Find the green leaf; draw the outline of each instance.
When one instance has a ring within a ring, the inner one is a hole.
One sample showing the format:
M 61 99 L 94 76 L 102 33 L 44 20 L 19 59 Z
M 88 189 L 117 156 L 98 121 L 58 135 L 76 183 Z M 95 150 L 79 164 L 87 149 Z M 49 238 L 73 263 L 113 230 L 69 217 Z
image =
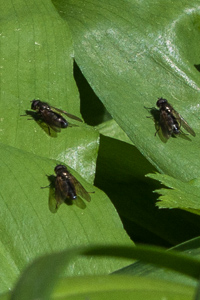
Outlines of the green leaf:
M 87 255 L 102 255 L 137 258 L 139 257 L 143 260 L 150 261 L 157 264 L 161 264 L 186 273 L 195 276 L 199 273 L 199 261 L 174 251 L 166 252 L 160 249 L 149 247 L 144 247 L 140 246 L 135 248 L 121 247 L 94 247 L 74 249 L 48 255 L 41 257 L 32 263 L 24 272 L 15 287 L 13 291 L 11 299 L 38 299 L 36 298 L 48 299 L 54 289 L 55 284 L 66 264 L 69 264 L 71 259 L 75 256 L 82 254 Z M 181 284 L 158 280 L 153 280 L 149 278 L 139 278 L 131 276 L 123 276 L 115 275 L 113 276 L 88 276 L 73 278 L 68 277 L 60 280 L 54 292 L 53 299 L 68 297 L 75 297 L 79 299 L 98 297 L 99 294 L 103 295 L 106 292 L 111 295 L 112 300 L 117 291 L 120 296 L 128 294 L 132 295 L 134 300 L 137 294 L 140 297 L 149 290 L 150 298 L 157 293 L 166 297 L 168 293 L 175 295 L 180 293 Z M 181 293 L 184 295 L 183 291 L 188 292 L 194 289 L 185 284 Z M 141 288 L 146 284 L 145 289 Z
M 71 35 L 67 25 L 56 12 L 54 7 L 50 1 L 46 1 L 45 5 L 40 1 L 31 2 L 24 5 L 24 0 L 18 0 L 14 2 L 8 1 L 3 1 L 1 27 L 1 58 L 1 88 L 0 109 L 2 113 L 1 118 L 1 123 L 0 138 L 1 142 L 17 148 L 25 150 L 35 154 L 64 162 L 68 165 L 75 169 L 90 182 L 94 181 L 95 165 L 98 148 L 98 132 L 84 124 L 75 121 L 69 120 L 71 123 L 75 123 L 77 127 L 63 129 L 60 134 L 50 136 L 33 120 L 28 120 L 31 116 L 23 117 L 19 115 L 24 115 L 26 110 L 30 110 L 31 105 L 30 101 L 38 98 L 66 111 L 80 117 L 79 96 L 73 75 L 73 49 Z
M 67 25 L 61 18 L 50 1 L 37 1 L 25 3 L 21 0 L 14 1 L 2 1 L 1 6 L 1 95 L 0 102 L 1 120 L 0 137 L 1 143 L 0 152 L 1 180 L 2 184 L 0 196 L 1 210 L 1 234 L 0 249 L 1 262 L 1 279 L 0 287 L 1 293 L 11 288 L 19 275 L 29 262 L 41 255 L 65 249 L 72 246 L 87 245 L 91 243 L 105 244 L 112 243 L 133 245 L 125 232 L 116 210 L 106 195 L 87 182 L 92 183 L 94 179 L 99 142 L 99 134 L 97 130 L 84 124 L 74 121 L 76 127 L 63 129 L 57 136 L 53 135 L 49 136 L 34 120 L 26 120 L 30 117 L 21 117 L 30 107 L 30 101 L 37 98 L 48 102 L 52 105 L 80 117 L 79 96 L 73 75 L 73 50 L 71 34 Z M 63 204 L 59 207 L 58 212 L 54 214 L 50 212 L 48 202 L 49 189 L 40 189 L 49 184 L 47 177 L 53 174 L 54 166 L 59 163 L 64 163 L 74 169 L 68 168 L 72 173 L 88 191 L 95 192 L 90 203 L 86 203 L 87 207 L 83 210 L 74 205 L 70 206 Z M 129 262 L 123 262 L 118 259 L 97 260 L 92 258 L 88 262 L 87 258 L 73 261 L 71 267 L 65 272 L 69 275 L 90 274 L 94 272 L 109 273 Z
M 193 299 L 192 297 L 194 293 L 194 288 L 186 285 L 184 286 L 180 284 L 159 280 L 155 280 L 147 278 L 146 279 L 132 276 L 123 276 L 115 275 L 113 276 L 87 276 L 69 277 L 60 279 L 55 289 L 51 295 L 51 299 L 84 299 L 88 298 L 97 299 L 102 299 L 108 297 L 111 299 L 124 299 L 126 296 L 129 299 L 144 299 L 148 293 L 148 299 L 160 299 L 165 296 L 169 299 Z M 50 288 L 49 281 L 46 281 L 41 290 L 30 290 L 31 282 L 27 285 L 28 283 L 27 277 L 31 280 L 30 271 L 37 273 L 37 268 L 36 262 L 31 266 L 32 270 L 28 269 L 25 271 L 21 280 L 15 290 L 11 299 L 22 299 L 22 297 L 30 299 L 36 299 L 37 296 L 43 296 L 42 300 L 49 299 L 48 289 Z M 44 275 L 41 268 L 40 276 L 44 279 L 47 279 L 47 273 Z M 46 265 L 45 270 L 49 270 L 50 265 Z M 33 278 L 37 283 L 37 278 Z M 27 278 L 25 278 L 26 274 Z
M 11 299 L 36 299 L 39 297 L 43 299 L 49 299 L 55 284 L 58 278 L 66 266 L 70 261 L 75 256 L 81 252 L 81 247 L 78 251 L 78 249 L 69 250 L 40 257 L 27 267 L 20 277 L 14 289 L 12 294 Z
M 141 300 L 147 298 L 153 300 L 161 299 L 165 297 L 168 299 L 182 299 L 180 300 L 189 299 L 193 299 L 194 289 L 188 286 L 184 286 L 177 284 L 166 282 L 160 280 L 154 281 L 154 280 L 128 276 L 104 276 L 68 278 L 60 280 L 58 287 L 56 289 L 52 299 L 67 299 L 95 299 L 100 300 L 105 298 L 106 299 L 119 300 L 124 299 Z
M 161 208 L 178 208 L 190 211 L 193 211 L 193 213 L 200 214 L 200 179 L 197 178 L 188 182 L 184 182 L 174 178 L 167 175 L 157 173 L 155 174 L 148 174 L 147 177 L 160 181 L 163 184 L 169 188 L 163 188 L 155 190 L 155 192 L 162 195 L 158 199 L 157 205 Z
M 100 134 L 104 135 L 118 140 L 121 141 L 128 143 L 132 145 L 133 144 L 126 134 L 113 119 L 98 125 L 97 128 Z
M 1 279 L 0 288 L 1 292 L 11 288 L 13 283 L 27 264 L 37 257 L 55 251 L 59 251 L 74 246 L 86 245 L 95 243 L 100 244 L 106 244 L 111 243 L 132 245 L 133 244 L 127 236 L 120 221 L 119 217 L 109 199 L 104 193 L 88 183 L 77 173 L 69 168 L 72 173 L 87 191 L 96 192 L 91 197 L 91 203 L 84 202 L 88 206 L 84 210 L 74 205 L 69 205 L 62 204 L 56 213 L 52 214 L 49 209 L 48 200 L 49 189 L 40 189 L 49 184 L 46 174 L 50 175 L 54 173 L 54 168 L 58 161 L 51 160 L 48 158 L 43 158 L 15 148 L 1 144 L 0 151 L 0 164 L 1 170 L 0 179 L 2 183 L 0 196 L 1 214 L 1 228 L 0 255 L 2 263 L 1 266 Z M 130 261 L 125 262 L 120 259 L 111 259 L 100 260 L 91 258 L 74 260 L 66 272 L 67 275 L 75 275 L 107 273 L 111 272 L 128 264 Z
M 151 0 L 140 2 L 135 1 L 115 0 L 90 1 L 80 0 L 53 0 L 54 4 L 60 14 L 66 21 L 71 30 L 74 43 L 75 57 L 77 63 L 89 83 L 114 119 L 143 154 L 159 171 L 183 180 L 189 180 L 200 175 L 200 163 L 198 155 L 199 147 L 199 137 L 198 133 L 199 123 L 199 72 L 195 66 L 199 64 L 199 4 L 197 0 L 189 1 L 169 1 Z M 195 131 L 197 135 L 189 141 L 182 138 L 171 138 L 164 144 L 159 137 L 154 135 L 156 130 L 153 119 L 147 118 L 148 114 L 144 107 L 154 107 L 159 97 L 165 97 L 188 122 Z
M 166 282 L 160 280 L 158 281 L 128 276 L 116 276 L 107 276 L 103 277 L 97 276 L 93 278 L 89 277 L 83 278 L 75 278 L 75 280 L 68 278 L 61 281 L 54 295 L 56 300 L 56 296 L 62 297 L 58 299 L 79 299 L 83 300 L 88 298 L 98 300 L 105 299 L 118 300 L 125 299 L 140 300 L 144 299 L 157 300 L 167 297 L 167 299 L 182 299 L 180 300 L 189 299 L 193 299 L 194 289 L 188 286 L 183 286 L 178 284 Z
M 135 262 L 129 266 L 126 267 L 122 269 L 116 271 L 114 274 L 123 275 L 129 275 L 146 277 L 154 279 L 165 280 L 173 282 L 181 283 L 185 285 L 190 285 L 195 287 L 197 283 L 197 280 L 186 275 L 176 272 L 172 270 L 166 270 L 165 268 L 156 266 L 157 265 L 148 264 L 144 262 L 142 262 L 142 258 L 141 260 Z M 175 250 L 184 253 L 197 259 L 200 259 L 200 238 L 198 237 L 178 245 L 168 250 Z
M 85 255 L 90 256 L 105 256 L 130 258 L 134 259 L 138 259 L 144 262 L 154 264 L 161 267 L 168 268 L 181 273 L 192 277 L 198 280 L 200 273 L 200 259 L 192 257 L 188 255 L 172 250 L 167 252 L 163 249 L 158 247 L 148 246 L 138 246 L 133 248 L 125 246 L 108 246 L 98 247 L 94 247 L 85 251 Z
M 12 293 L 11 300 L 24 299 L 49 299 L 51 294 L 54 287 L 55 282 L 59 275 L 66 265 L 74 255 L 77 252 L 74 249 L 74 253 L 71 251 L 67 251 L 59 253 L 44 256 L 37 259 L 34 263 L 27 267 L 23 274 L 18 281 Z

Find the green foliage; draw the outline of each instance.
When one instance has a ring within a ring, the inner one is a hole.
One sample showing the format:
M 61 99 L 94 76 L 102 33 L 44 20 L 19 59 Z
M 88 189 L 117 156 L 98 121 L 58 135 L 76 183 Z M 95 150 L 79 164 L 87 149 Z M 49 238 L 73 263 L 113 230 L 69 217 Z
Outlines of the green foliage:
M 26 269 L 17 283 L 11 297 L 12 300 L 23 299 L 49 299 L 55 285 L 56 287 L 51 299 L 70 299 L 74 297 L 77 299 L 83 299 L 87 297 L 98 299 L 107 293 L 114 299 L 117 294 L 117 299 L 123 299 L 127 295 L 131 296 L 135 299 L 141 298 L 148 293 L 150 299 L 166 296 L 171 300 L 171 294 L 179 299 L 186 299 L 186 294 L 188 299 L 192 299 L 193 291 L 193 282 L 189 282 L 184 287 L 178 282 L 178 278 L 173 282 L 155 279 L 152 275 L 147 278 L 142 278 L 130 276 L 130 272 L 124 276 L 120 275 L 106 276 L 108 277 L 98 276 L 94 277 L 88 276 L 73 278 L 66 278 L 58 281 L 58 275 L 64 268 L 66 264 L 70 264 L 70 260 L 76 255 L 97 256 L 107 255 L 112 257 L 115 256 L 126 258 L 140 258 L 147 262 L 153 262 L 157 264 L 183 273 L 198 279 L 200 270 L 199 266 L 200 260 L 195 257 L 190 257 L 177 251 L 172 251 L 168 252 L 154 247 L 119 247 L 114 246 L 108 247 L 79 248 L 79 250 L 74 249 L 48 255 L 39 258 Z M 40 281 L 37 280 L 39 275 Z
M 142 153 L 158 170 L 183 180 L 189 180 L 200 175 L 200 170 L 198 153 L 199 145 L 198 137 L 199 119 L 198 109 L 199 105 L 198 97 L 199 93 L 199 72 L 195 66 L 199 64 L 199 49 L 198 45 L 199 29 L 198 1 L 194 0 L 189 3 L 185 1 L 151 1 L 139 3 L 134 0 L 130 1 L 118 0 L 91 1 L 73 0 L 64 1 L 60 0 L 54 0 L 53 2 L 61 16 L 66 20 L 71 30 L 73 37 L 76 61 L 93 89 L 111 115 Z M 191 142 L 181 138 L 171 139 L 164 145 L 158 136 L 154 136 L 155 130 L 154 121 L 147 117 L 147 110 L 143 107 L 154 107 L 158 97 L 165 97 L 188 122 L 197 134 L 196 138 L 191 137 Z
M 199 202 L 200 189 L 199 178 L 194 179 L 188 182 L 183 182 L 179 180 L 164 174 L 160 174 L 156 173 L 157 174 L 148 174 L 147 176 L 153 179 L 159 180 L 162 184 L 166 185 L 170 189 L 164 189 L 164 188 L 154 191 L 162 195 L 158 199 L 162 201 L 157 203 L 160 208 L 179 208 L 195 212 L 193 213 L 199 214 L 200 212 L 200 200 Z
M 199 103 L 199 34 L 200 22 L 198 1 L 140 1 L 132 0 L 63 0 L 24 2 L 24 0 L 5 1 L 1 1 L 1 49 L 0 144 L 1 190 L 0 194 L 1 214 L 1 231 L 0 246 L 1 268 L 0 299 L 101 299 L 105 296 L 110 299 L 161 299 L 192 299 L 199 275 L 199 240 L 186 242 L 200 233 L 199 212 L 199 184 L 200 170 L 198 153 Z M 48 177 L 54 174 L 54 166 L 59 163 L 65 164 L 88 192 L 95 192 L 84 210 L 74 205 L 61 205 L 55 214 L 51 213 L 48 202 L 49 188 L 41 189 L 49 184 Z M 154 107 L 158 97 L 165 97 L 187 121 L 196 132 L 196 137 L 170 138 L 165 144 L 155 132 L 156 126 L 145 107 Z M 40 99 L 79 117 L 83 116 L 86 123 L 69 121 L 77 126 L 62 129 L 61 133 L 49 135 L 47 130 L 28 116 L 20 117 L 28 110 L 32 99 Z M 167 253 L 160 249 L 143 246 L 134 248 L 129 236 L 135 241 L 169 247 L 184 242 L 186 246 L 176 248 L 177 252 Z M 156 204 L 157 197 L 153 190 L 162 195 Z M 130 264 L 135 259 L 145 260 L 138 263 Z M 102 276 L 114 272 L 122 275 Z M 160 182 L 170 189 L 161 188 Z M 151 174 L 157 170 L 163 174 Z M 164 208 L 177 208 L 172 210 L 159 209 Z M 98 249 L 91 245 L 99 245 Z M 153 263 L 154 267 L 145 263 Z M 177 276 L 177 271 L 183 275 Z

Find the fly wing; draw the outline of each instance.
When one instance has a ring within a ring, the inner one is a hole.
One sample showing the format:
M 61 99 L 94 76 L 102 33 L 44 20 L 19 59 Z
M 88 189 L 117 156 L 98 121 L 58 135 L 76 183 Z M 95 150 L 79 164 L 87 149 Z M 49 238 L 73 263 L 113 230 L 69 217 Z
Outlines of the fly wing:
M 162 111 L 160 115 L 160 118 L 158 126 L 159 127 L 161 128 L 163 136 L 167 139 L 169 139 L 171 137 L 172 133 L 173 132 L 169 122 L 171 120 L 167 119 L 169 118 L 168 114 L 164 111 Z
M 181 126 L 189 133 L 193 136 L 195 137 L 196 135 L 194 131 L 189 125 L 185 119 L 179 114 L 176 112 L 179 116 L 180 122 L 180 126 Z
M 52 213 L 56 213 L 59 205 L 58 205 L 57 201 L 55 197 L 55 187 L 52 187 L 50 184 L 49 195 L 49 208 Z
M 86 205 L 83 200 L 79 197 L 77 197 L 77 198 L 73 200 L 73 203 L 77 206 L 82 209 L 85 209 L 86 207 Z
M 52 107 L 51 105 L 51 109 L 53 109 L 58 112 L 62 113 L 66 115 L 70 118 L 80 122 L 83 122 L 81 119 L 74 115 L 62 110 L 55 107 Z
M 68 123 L 68 127 L 80 127 L 78 125 L 70 123 Z
M 64 202 L 66 197 L 67 197 L 67 193 L 66 192 L 66 196 L 63 189 L 63 183 L 62 179 L 58 176 L 57 176 L 55 184 L 55 197 L 57 205 L 57 208 Z
M 53 112 L 49 111 L 46 112 L 45 110 L 42 115 L 43 121 L 52 129 L 56 132 L 60 132 L 61 130 L 61 124 L 58 122 L 56 122 L 56 119 Z
M 83 122 L 81 119 L 76 116 L 71 114 L 64 111 L 62 112 L 70 118 L 80 122 Z
M 56 177 L 54 176 L 48 176 L 50 181 L 51 181 L 49 187 L 48 185 L 49 189 L 49 200 L 48 202 L 50 211 L 53 213 L 56 213 L 59 205 L 58 205 L 55 194 L 55 189 Z
M 89 194 L 77 179 L 71 174 L 70 173 L 70 178 L 74 185 L 76 190 L 77 198 L 79 198 L 79 196 L 89 202 L 91 201 L 91 198 Z
M 48 124 L 49 127 L 56 132 L 60 132 L 61 131 L 61 127 L 57 127 L 51 124 L 52 125 Z

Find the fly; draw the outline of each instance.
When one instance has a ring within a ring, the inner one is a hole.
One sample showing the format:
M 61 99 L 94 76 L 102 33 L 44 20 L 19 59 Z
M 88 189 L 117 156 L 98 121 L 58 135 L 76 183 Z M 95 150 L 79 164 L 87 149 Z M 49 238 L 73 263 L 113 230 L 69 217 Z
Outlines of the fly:
M 168 139 L 173 135 L 175 136 L 181 133 L 182 133 L 181 127 L 182 127 L 189 133 L 193 136 L 195 136 L 196 135 L 194 131 L 184 119 L 169 103 L 166 99 L 160 98 L 159 98 L 156 104 L 159 109 L 159 116 L 158 127 L 159 127 L 157 131 L 161 128 L 163 135 L 166 139 Z
M 49 199 L 50 210 L 53 212 L 56 212 L 59 206 L 63 203 L 69 204 L 69 205 L 74 203 L 79 207 L 83 209 L 87 206 L 86 205 L 83 200 L 83 199 L 90 203 L 91 199 L 90 195 L 81 184 L 68 170 L 66 166 L 62 165 L 57 165 L 54 170 L 56 174 L 54 185 L 54 189 L 50 184 L 51 189 Z
M 83 121 L 79 118 L 67 112 L 57 108 L 49 105 L 48 103 L 40 101 L 41 100 L 32 100 L 31 109 L 35 111 L 36 111 L 36 115 L 37 119 L 45 123 L 48 127 L 49 135 L 50 133 L 50 128 L 56 132 L 60 132 L 62 127 L 63 128 L 67 128 L 69 126 L 77 126 L 75 125 L 69 124 L 68 121 L 60 114 L 64 114 L 70 118 L 80 122 L 82 122 Z

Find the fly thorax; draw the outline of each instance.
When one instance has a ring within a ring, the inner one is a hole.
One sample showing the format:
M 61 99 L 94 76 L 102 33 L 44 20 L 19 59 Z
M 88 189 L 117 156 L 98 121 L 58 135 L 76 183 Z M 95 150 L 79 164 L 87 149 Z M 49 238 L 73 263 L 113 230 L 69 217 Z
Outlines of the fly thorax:
M 68 179 L 69 179 L 69 174 L 67 172 L 63 172 L 63 176 Z
M 167 105 L 165 108 L 167 112 L 167 113 L 171 114 L 171 110 Z

